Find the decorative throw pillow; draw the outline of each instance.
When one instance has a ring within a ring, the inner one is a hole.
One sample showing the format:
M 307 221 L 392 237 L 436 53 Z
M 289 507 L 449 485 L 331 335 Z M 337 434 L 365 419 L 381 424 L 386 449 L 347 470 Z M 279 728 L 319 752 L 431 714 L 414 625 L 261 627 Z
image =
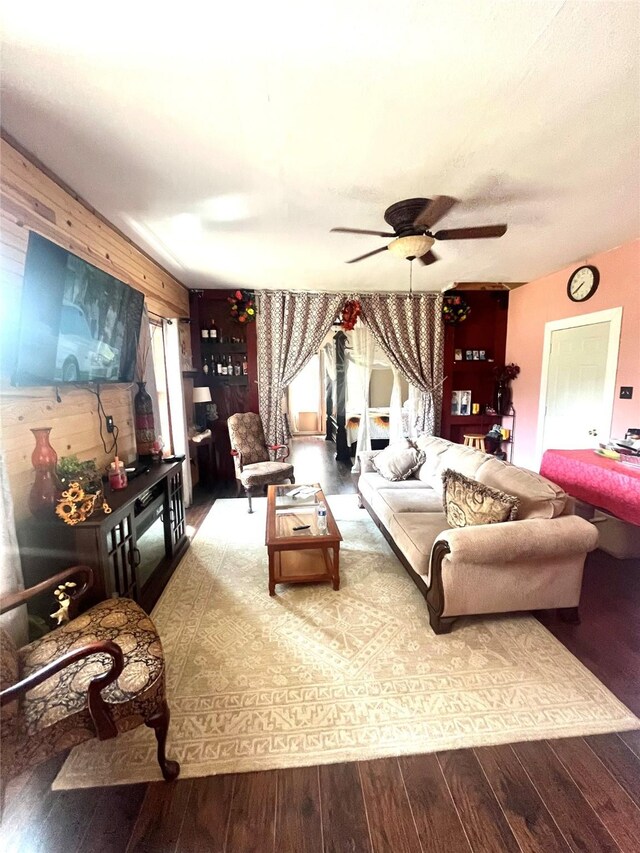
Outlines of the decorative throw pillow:
M 403 439 L 388 446 L 373 457 L 371 461 L 376 471 L 387 480 L 394 481 L 404 480 L 411 476 L 425 461 L 425 453 L 417 448 L 407 439 Z
M 518 499 L 478 482 L 450 469 L 446 469 L 442 474 L 443 486 L 443 500 L 448 524 L 452 527 L 461 527 L 497 523 L 517 519 Z

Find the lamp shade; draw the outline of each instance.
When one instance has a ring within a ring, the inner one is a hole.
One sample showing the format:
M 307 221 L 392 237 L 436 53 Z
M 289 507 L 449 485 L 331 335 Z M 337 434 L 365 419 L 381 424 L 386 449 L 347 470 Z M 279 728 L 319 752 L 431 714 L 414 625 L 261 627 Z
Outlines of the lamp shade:
M 398 238 L 390 243 L 386 248 L 394 254 L 406 258 L 411 258 L 420 257 L 428 252 L 431 248 L 434 242 L 434 238 L 424 235 L 417 235 L 413 236 L 407 236 Z
M 201 386 L 193 388 L 193 403 L 207 403 L 212 401 L 211 393 L 209 387 L 205 386 Z

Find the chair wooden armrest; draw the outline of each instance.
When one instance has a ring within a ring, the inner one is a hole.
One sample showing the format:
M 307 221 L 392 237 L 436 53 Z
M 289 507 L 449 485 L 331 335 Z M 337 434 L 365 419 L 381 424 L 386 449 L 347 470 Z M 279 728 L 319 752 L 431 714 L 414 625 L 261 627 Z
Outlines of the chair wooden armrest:
M 124 657 L 121 649 L 114 641 L 105 640 L 89 643 L 83 647 L 70 650 L 57 659 L 13 685 L 0 692 L 0 706 L 4 706 L 70 665 L 84 658 L 97 653 L 109 654 L 113 662 L 108 671 L 92 679 L 88 687 L 88 709 L 96 730 L 97 738 L 102 740 L 117 736 L 117 729 L 108 708 L 101 695 L 101 691 L 119 677 L 124 667 Z
M 283 462 L 289 457 L 290 450 L 288 445 L 277 444 L 275 445 L 268 445 L 268 449 L 274 451 L 277 459 L 278 455 L 277 454 L 278 449 L 279 450 L 283 449 L 287 452 L 280 458 Z
M 242 452 L 232 447 L 231 452 L 231 456 L 238 458 L 238 462 L 240 473 L 243 469 L 243 456 Z
M 87 592 L 93 584 L 94 580 L 93 571 L 89 566 L 79 565 L 64 570 L 34 586 L 22 591 L 5 595 L 0 597 L 0 614 L 7 612 L 25 603 L 37 595 L 77 575 L 85 575 L 84 583 L 80 588 L 68 593 L 70 598 L 75 601 Z

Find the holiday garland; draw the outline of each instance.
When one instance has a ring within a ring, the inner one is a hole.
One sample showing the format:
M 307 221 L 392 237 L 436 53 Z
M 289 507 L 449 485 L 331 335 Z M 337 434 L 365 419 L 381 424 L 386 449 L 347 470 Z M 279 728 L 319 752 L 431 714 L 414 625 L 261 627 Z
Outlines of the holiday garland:
M 255 294 L 249 291 L 245 291 L 237 290 L 232 296 L 228 297 L 228 302 L 230 306 L 230 312 L 232 319 L 239 323 L 245 324 L 254 321 L 256 312 L 255 305 Z
M 347 300 L 342 310 L 341 327 L 344 331 L 349 331 L 353 330 L 360 315 L 361 311 L 361 306 L 359 300 Z
M 470 306 L 459 296 L 445 297 L 442 312 L 443 320 L 450 325 L 456 325 L 466 320 L 471 312 Z

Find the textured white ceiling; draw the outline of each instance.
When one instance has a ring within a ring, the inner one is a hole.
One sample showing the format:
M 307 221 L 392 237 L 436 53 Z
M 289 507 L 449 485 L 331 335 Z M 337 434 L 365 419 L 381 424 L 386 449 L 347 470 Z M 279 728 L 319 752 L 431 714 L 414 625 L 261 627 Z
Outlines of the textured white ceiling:
M 468 0 L 403 0 L 394 4 L 377 0 L 274 0 L 270 2 L 150 4 L 113 0 L 107 6 L 63 1 L 3 4 L 2 123 L 10 134 L 184 282 L 192 287 L 241 286 L 339 290 L 407 289 L 409 264 L 387 252 L 352 266 L 343 261 L 384 244 L 380 238 L 328 233 L 336 225 L 385 230 L 383 210 L 396 200 L 414 196 L 453 195 L 462 201 L 438 227 L 507 222 L 510 229 L 502 239 L 435 244 L 442 261 L 426 268 L 414 264 L 414 288 L 436 290 L 454 281 L 526 281 L 624 242 L 640 234 L 640 4 L 635 0 Z

